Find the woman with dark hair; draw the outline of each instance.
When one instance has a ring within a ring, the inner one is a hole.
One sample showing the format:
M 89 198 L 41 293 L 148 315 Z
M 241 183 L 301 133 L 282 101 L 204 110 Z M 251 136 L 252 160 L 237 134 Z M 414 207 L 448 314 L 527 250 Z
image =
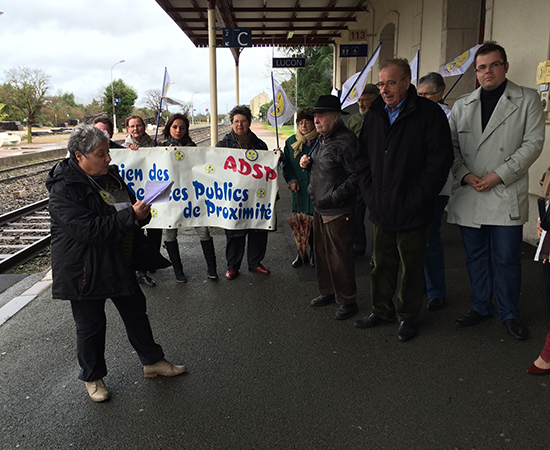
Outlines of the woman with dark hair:
M 246 238 L 248 235 L 248 241 L 247 260 L 250 271 L 262 274 L 268 274 L 271 272 L 261 264 L 266 252 L 268 233 L 266 230 L 247 229 L 245 230 L 225 230 L 227 242 L 226 247 L 226 256 L 228 269 L 225 276 L 228 280 L 232 280 L 238 276 L 243 257 L 246 244 Z M 240 105 L 233 108 L 229 115 L 232 126 L 232 130 L 228 133 L 217 143 L 216 147 L 235 148 L 239 148 L 245 151 L 250 149 L 261 150 L 268 150 L 267 144 L 256 136 L 250 129 L 252 118 L 251 110 L 246 106 Z
M 153 139 L 146 133 L 146 127 L 144 121 L 140 116 L 134 114 L 127 117 L 125 122 L 128 133 L 122 146 L 135 151 L 142 147 L 153 147 L 154 145 Z M 145 271 L 139 270 L 136 275 L 139 283 L 151 287 L 155 287 L 156 283 Z M 162 230 L 158 229 L 147 229 L 147 236 L 150 238 L 154 245 L 160 247 L 162 239 Z
M 307 190 L 310 181 L 311 175 L 310 171 L 302 170 L 299 164 L 300 158 L 304 155 L 308 155 L 319 133 L 315 129 L 313 113 L 311 108 L 307 108 L 298 112 L 296 122 L 298 125 L 298 130 L 296 134 L 288 138 L 285 143 L 283 160 L 282 165 L 284 178 L 292 192 L 292 211 L 305 213 L 313 216 L 314 210 L 313 204 Z M 314 266 L 313 241 L 313 231 L 311 231 L 309 240 L 311 251 L 308 259 L 307 253 L 303 261 L 298 253 L 291 265 L 296 268 L 300 267 L 309 261 L 310 265 Z
M 176 113 L 169 117 L 163 132 L 166 141 L 161 144 L 163 146 L 191 146 L 196 147 L 196 145 L 189 136 L 189 120 L 184 114 Z M 184 273 L 177 240 L 178 228 L 171 228 L 165 230 L 165 245 L 174 269 L 175 276 L 177 281 L 183 283 L 187 282 L 187 278 Z M 194 227 L 199 236 L 203 252 L 207 265 L 207 277 L 214 280 L 218 279 L 214 246 L 208 227 Z
M 81 369 L 79 378 L 84 381 L 89 395 L 94 402 L 101 402 L 109 398 L 110 394 L 102 379 L 107 375 L 105 353 L 106 320 L 105 311 L 106 298 L 110 298 L 123 320 L 129 340 L 143 365 L 144 377 L 175 376 L 187 371 L 184 366 L 173 365 L 165 359 L 162 347 L 155 342 L 146 311 L 146 299 L 137 281 L 134 268 L 135 254 L 134 238 L 150 220 L 150 207 L 143 201 L 138 201 L 120 176 L 116 166 L 110 165 L 109 138 L 103 131 L 91 125 L 79 125 L 73 132 L 68 143 L 69 157 L 53 167 L 46 180 L 46 186 L 50 193 L 49 204 L 51 223 L 52 296 L 56 299 L 70 300 L 76 327 L 77 356 Z M 145 258 L 152 259 L 153 252 Z

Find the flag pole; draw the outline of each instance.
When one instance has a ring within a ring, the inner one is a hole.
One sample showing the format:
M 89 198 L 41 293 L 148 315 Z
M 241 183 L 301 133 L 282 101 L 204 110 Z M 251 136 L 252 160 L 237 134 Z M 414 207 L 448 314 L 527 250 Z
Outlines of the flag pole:
M 353 89 L 356 86 L 357 82 L 361 77 L 361 76 L 369 65 L 373 57 L 377 52 L 379 48 L 382 44 L 380 43 L 367 62 L 367 63 L 355 81 L 350 88 L 345 96 L 344 96 L 342 102 L 341 100 L 341 105 L 343 105 L 346 100 Z
M 450 93 L 454 88 L 459 81 L 460 81 L 464 74 L 463 72 L 453 85 L 444 97 L 442 101 L 446 101 L 445 100 Z
M 273 70 L 271 73 L 272 88 L 273 98 L 273 107 L 275 126 L 276 134 L 277 148 L 280 148 L 279 143 L 278 125 L 277 122 L 277 107 L 275 95 L 274 81 L 273 74 Z
M 416 78 L 416 86 L 418 89 L 419 77 L 419 68 L 420 58 L 419 53 L 420 55 L 420 50 L 418 50 L 417 53 L 417 64 L 416 71 L 417 69 Z
M 166 80 L 167 69 L 165 66 L 165 69 L 162 87 L 161 92 L 161 96 L 159 104 L 159 109 L 157 119 L 157 124 L 155 133 L 154 146 L 157 146 L 158 129 L 160 121 L 161 112 L 162 104 L 162 100 L 164 96 L 164 88 Z

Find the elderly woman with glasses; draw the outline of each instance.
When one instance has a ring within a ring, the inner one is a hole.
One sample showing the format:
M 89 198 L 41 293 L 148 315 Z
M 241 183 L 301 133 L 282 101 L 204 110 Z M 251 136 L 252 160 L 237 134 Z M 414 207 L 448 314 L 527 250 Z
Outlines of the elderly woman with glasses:
M 269 274 L 270 272 L 267 268 L 262 265 L 262 261 L 265 256 L 267 246 L 268 232 L 265 230 L 245 229 L 247 230 L 225 230 L 227 242 L 226 247 L 227 270 L 225 277 L 229 280 L 236 278 L 239 274 L 240 267 L 243 259 L 247 236 L 248 236 L 247 263 L 250 271 L 261 274 Z M 251 110 L 247 106 L 241 105 L 232 109 L 229 115 L 232 126 L 232 130 L 228 133 L 217 143 L 216 147 L 235 148 L 239 148 L 245 151 L 250 149 L 261 150 L 268 150 L 267 144 L 263 141 L 254 133 L 250 129 L 252 118 Z
M 146 128 L 145 123 L 140 116 L 134 114 L 126 117 L 126 126 L 128 133 L 123 144 L 123 147 L 133 150 L 137 150 L 141 147 L 154 147 L 154 140 L 146 133 Z M 158 229 L 147 229 L 147 235 L 156 247 L 160 248 L 162 237 L 162 230 Z M 141 270 L 137 272 L 138 283 L 151 287 L 155 287 L 156 283 L 146 272 Z
M 51 251 L 53 282 L 52 290 L 53 298 L 69 300 L 76 326 L 77 355 L 81 369 L 79 378 L 84 381 L 89 395 L 94 402 L 101 402 L 109 398 L 110 394 L 102 379 L 108 374 L 105 358 L 106 319 L 105 310 L 106 299 L 110 298 L 123 320 L 128 338 L 143 365 L 144 377 L 149 378 L 180 375 L 187 370 L 184 366 L 176 366 L 166 360 L 161 346 L 155 342 L 146 311 L 146 300 L 137 281 L 133 266 L 134 234 L 150 220 L 150 208 L 144 201 L 138 201 L 119 175 L 117 166 L 110 165 L 109 138 L 105 132 L 91 125 L 79 125 L 73 132 L 68 143 L 69 157 L 53 167 L 46 180 L 46 185 L 50 193 L 49 206 L 51 217 Z

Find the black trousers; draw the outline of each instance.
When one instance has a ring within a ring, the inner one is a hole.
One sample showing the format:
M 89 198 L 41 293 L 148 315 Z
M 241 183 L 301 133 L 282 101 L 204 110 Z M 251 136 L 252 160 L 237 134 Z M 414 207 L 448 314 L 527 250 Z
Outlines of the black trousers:
M 397 313 L 399 321 L 405 321 L 414 320 L 421 311 L 423 299 L 423 290 L 425 285 L 424 262 L 430 224 L 409 230 L 393 232 L 386 232 L 374 225 L 374 244 L 373 253 L 375 266 L 371 273 L 371 296 L 373 304 L 372 312 L 386 320 L 392 320 Z M 398 283 L 399 271 L 401 266 L 401 284 Z M 397 296 L 394 304 L 393 299 L 397 290 Z
M 250 269 L 258 267 L 265 256 L 266 252 L 268 236 L 268 232 L 264 230 L 225 230 L 226 236 L 226 251 L 227 269 L 239 270 L 244 256 L 247 236 L 248 236 L 247 261 Z
M 362 196 L 363 195 L 357 195 L 353 221 L 354 230 L 354 243 L 353 241 L 354 251 L 362 253 L 367 250 L 367 239 L 365 226 L 364 222 L 366 211 L 366 205 Z
M 81 368 L 79 378 L 84 381 L 92 381 L 103 378 L 108 373 L 104 355 L 105 351 L 106 329 L 105 300 L 76 300 L 71 302 L 72 311 L 76 326 L 77 342 L 77 353 L 79 364 Z M 146 310 L 146 300 L 135 278 L 133 281 L 136 293 L 132 296 L 116 297 L 111 299 L 118 311 L 124 323 L 129 341 L 137 353 L 143 365 L 153 364 L 161 360 L 164 356 L 161 346 L 155 343 Z

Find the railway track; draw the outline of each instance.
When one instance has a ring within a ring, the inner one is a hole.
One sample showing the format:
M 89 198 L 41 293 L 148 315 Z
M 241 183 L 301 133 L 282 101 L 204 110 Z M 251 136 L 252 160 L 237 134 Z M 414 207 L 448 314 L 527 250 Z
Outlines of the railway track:
M 0 216 L 0 273 L 6 273 L 30 260 L 37 254 L 48 247 L 51 241 L 50 228 L 50 218 L 48 210 L 48 199 L 47 198 L 6 213 Z M 49 171 L 53 165 L 62 158 L 27 164 L 0 171 L 0 183 L 6 192 L 9 192 L 10 184 L 28 180 L 32 177 L 37 177 L 31 184 L 39 183 L 44 190 L 44 195 L 48 195 L 44 185 L 45 172 Z M 202 127 L 190 130 L 190 136 L 198 146 L 210 146 L 210 127 Z M 230 124 L 219 125 L 219 139 L 232 128 Z M 47 168 L 41 168 L 40 165 L 46 165 Z M 34 168 L 39 169 L 30 172 Z
M 0 216 L 0 273 L 4 273 L 27 261 L 40 251 L 49 246 L 51 240 L 50 229 L 50 216 L 47 208 L 49 199 L 45 199 Z

